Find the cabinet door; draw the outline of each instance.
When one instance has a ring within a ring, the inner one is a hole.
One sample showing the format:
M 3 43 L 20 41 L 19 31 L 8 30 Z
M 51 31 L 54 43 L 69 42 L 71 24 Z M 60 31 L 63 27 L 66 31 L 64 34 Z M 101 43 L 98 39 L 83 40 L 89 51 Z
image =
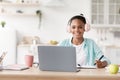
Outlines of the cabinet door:
M 95 24 L 106 24 L 111 26 L 112 25 L 120 25 L 120 0 L 92 0 L 92 9 L 91 13 L 92 21 L 91 19 L 92 22 L 90 23 Z
M 104 13 L 104 9 L 105 5 L 104 4 L 105 0 L 92 0 L 92 21 L 91 19 L 93 25 L 94 24 L 104 24 L 104 16 L 105 18 Z
M 109 7 L 108 5 L 109 9 L 109 24 L 120 24 L 120 0 L 109 0 Z

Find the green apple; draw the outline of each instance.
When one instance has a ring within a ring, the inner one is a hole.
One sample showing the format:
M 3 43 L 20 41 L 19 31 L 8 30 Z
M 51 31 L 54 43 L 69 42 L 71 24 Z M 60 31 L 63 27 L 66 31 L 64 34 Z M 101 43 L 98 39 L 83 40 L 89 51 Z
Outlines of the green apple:
M 119 69 L 119 66 L 115 64 L 110 64 L 108 67 L 108 69 L 111 74 L 115 74 L 118 73 Z

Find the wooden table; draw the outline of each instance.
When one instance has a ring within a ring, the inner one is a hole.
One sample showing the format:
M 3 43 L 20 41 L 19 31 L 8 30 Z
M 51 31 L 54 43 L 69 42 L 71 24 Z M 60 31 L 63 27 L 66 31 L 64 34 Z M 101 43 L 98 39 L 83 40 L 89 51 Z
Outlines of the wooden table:
M 0 71 L 0 80 L 120 80 L 120 73 L 115 74 L 111 74 L 105 71 L 105 69 L 81 69 L 80 72 L 60 72 L 44 71 L 40 71 L 39 69 L 35 68 L 31 68 L 26 70 L 20 71 L 10 71 L 6 70 Z

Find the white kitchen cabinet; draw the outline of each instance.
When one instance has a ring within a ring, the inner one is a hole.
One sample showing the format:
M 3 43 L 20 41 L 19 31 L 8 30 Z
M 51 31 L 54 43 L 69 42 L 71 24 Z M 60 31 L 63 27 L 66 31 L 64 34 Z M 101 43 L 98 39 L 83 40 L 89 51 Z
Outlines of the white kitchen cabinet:
M 4 59 L 3 60 L 3 65 L 14 64 L 16 63 L 16 31 L 13 29 L 6 27 L 2 28 L 0 25 L 0 56 L 3 52 L 7 52 L 7 53 Z
M 104 11 L 105 13 L 104 9 L 105 5 L 104 7 L 105 0 L 92 0 L 92 21 L 91 19 L 93 25 L 94 24 L 104 24 Z
M 118 26 L 119 28 L 120 22 L 120 0 L 92 0 L 92 4 L 91 7 L 92 5 L 91 16 L 91 20 L 92 18 L 91 22 L 94 26 L 98 26 L 96 25 L 101 26 L 107 26 L 105 27 L 112 26 Z

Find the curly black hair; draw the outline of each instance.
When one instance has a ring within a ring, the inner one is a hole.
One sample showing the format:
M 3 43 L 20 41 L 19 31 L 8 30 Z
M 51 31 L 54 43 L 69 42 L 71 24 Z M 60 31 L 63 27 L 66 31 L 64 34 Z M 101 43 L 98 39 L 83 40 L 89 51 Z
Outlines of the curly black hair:
M 71 25 L 72 20 L 77 19 L 81 20 L 84 24 L 86 24 L 86 20 L 84 16 L 82 15 L 84 14 L 80 14 L 80 15 L 73 16 L 68 22 L 68 25 Z

